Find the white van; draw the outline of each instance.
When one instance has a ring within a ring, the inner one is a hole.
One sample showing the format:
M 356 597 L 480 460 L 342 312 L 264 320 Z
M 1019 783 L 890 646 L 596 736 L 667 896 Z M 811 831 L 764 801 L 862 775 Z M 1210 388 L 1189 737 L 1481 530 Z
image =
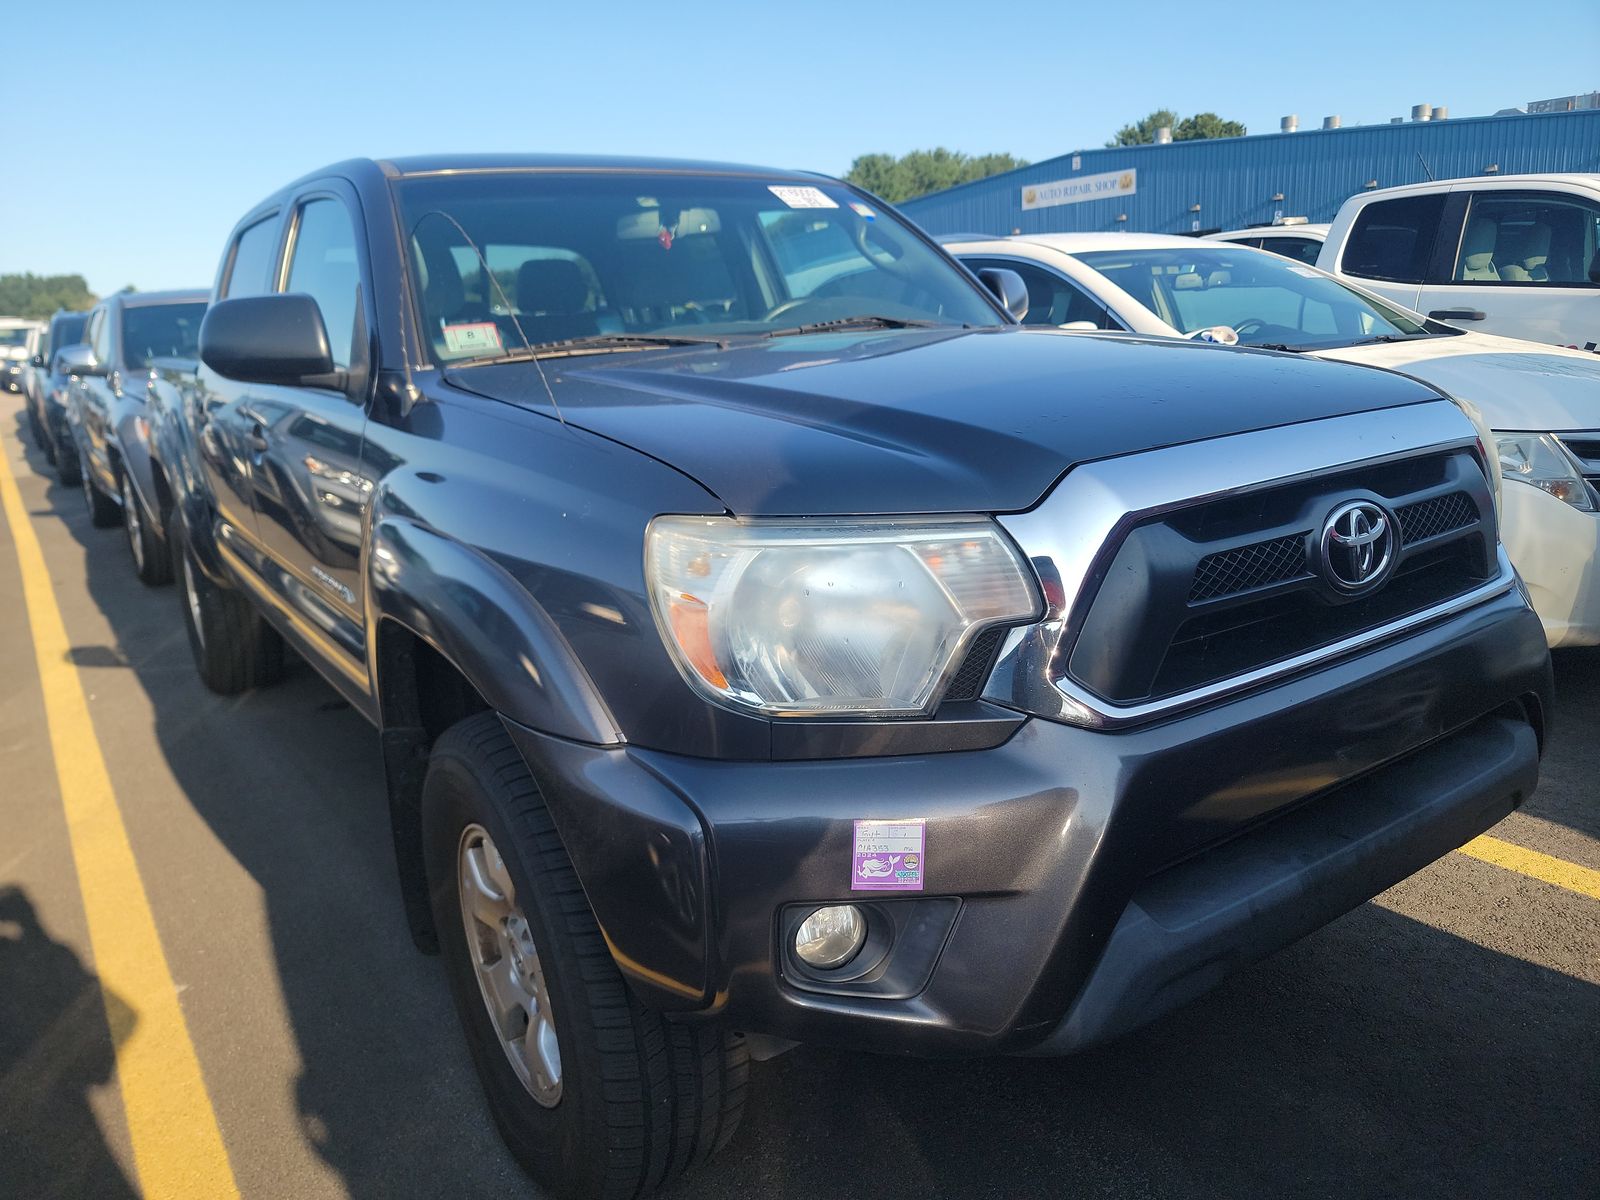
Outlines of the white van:
M 1367 192 L 1347 199 L 1332 224 L 1316 265 L 1348 278 L 1408 308 L 1464 328 L 1594 351 L 1600 347 L 1600 174 L 1550 174 L 1454 179 Z

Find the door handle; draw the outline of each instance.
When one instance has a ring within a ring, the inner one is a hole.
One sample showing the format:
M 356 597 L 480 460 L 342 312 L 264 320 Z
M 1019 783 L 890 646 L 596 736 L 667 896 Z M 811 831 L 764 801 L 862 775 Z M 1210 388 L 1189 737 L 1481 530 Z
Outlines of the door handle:
M 1428 315 L 1431 319 L 1442 320 L 1481 321 L 1486 319 L 1486 313 L 1480 310 L 1464 308 L 1444 309 L 1430 311 Z

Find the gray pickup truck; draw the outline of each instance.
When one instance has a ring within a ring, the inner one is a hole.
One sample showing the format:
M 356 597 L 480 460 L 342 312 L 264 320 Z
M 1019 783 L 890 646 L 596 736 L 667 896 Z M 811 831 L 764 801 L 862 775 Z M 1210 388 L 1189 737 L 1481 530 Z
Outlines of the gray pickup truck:
M 532 1175 L 562 1195 L 639 1196 L 705 1158 L 730 1137 L 744 1104 L 748 1058 L 804 1042 L 904 1055 L 1065 1054 L 1126 1034 L 1456 848 L 1518 806 L 1533 790 L 1552 683 L 1544 638 L 1500 546 L 1483 447 L 1454 403 L 1398 375 L 1262 352 L 1022 328 L 1026 294 L 1008 271 L 974 276 L 873 197 L 819 175 L 716 164 L 538 157 L 463 157 L 349 162 L 307 175 L 252 207 L 228 238 L 195 362 L 162 361 L 152 388 L 153 485 L 178 563 L 183 619 L 201 676 L 221 693 L 270 683 L 291 646 L 376 726 L 383 746 L 400 894 L 417 945 L 440 952 L 499 1131 Z

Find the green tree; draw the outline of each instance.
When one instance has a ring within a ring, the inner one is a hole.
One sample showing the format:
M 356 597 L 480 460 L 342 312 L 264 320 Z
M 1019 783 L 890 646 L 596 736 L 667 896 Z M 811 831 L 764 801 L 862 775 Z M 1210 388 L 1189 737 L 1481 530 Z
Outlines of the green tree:
M 80 275 L 37 276 L 30 273 L 0 275 L 0 315 L 37 319 L 47 318 L 59 309 L 83 311 L 92 307 L 98 299 L 89 289 L 85 279 Z
M 899 158 L 882 152 L 857 157 L 844 177 L 849 182 L 894 203 L 1028 165 L 1027 161 L 1005 153 L 995 153 L 973 156 L 940 148 L 913 151 Z
M 1212 112 L 1203 112 L 1183 119 L 1173 131 L 1174 141 L 1246 136 L 1247 130 L 1242 123 L 1225 119 Z
M 1155 143 L 1158 129 L 1165 127 L 1171 129 L 1174 141 L 1195 140 L 1211 138 L 1244 136 L 1248 132 L 1242 123 L 1224 119 L 1211 111 L 1180 119 L 1174 110 L 1158 109 L 1136 123 L 1122 127 L 1106 145 L 1110 147 L 1129 146 Z

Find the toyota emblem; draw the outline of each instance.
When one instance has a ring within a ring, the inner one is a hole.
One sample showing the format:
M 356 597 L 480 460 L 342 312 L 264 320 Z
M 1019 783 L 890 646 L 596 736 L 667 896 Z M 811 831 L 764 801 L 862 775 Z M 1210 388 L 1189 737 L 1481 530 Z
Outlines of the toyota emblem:
M 1393 517 L 1377 504 L 1369 501 L 1352 501 L 1337 506 L 1326 519 L 1321 533 L 1321 563 L 1323 576 L 1336 589 L 1347 594 L 1359 593 L 1377 587 L 1393 564 L 1395 544 L 1395 526 Z

